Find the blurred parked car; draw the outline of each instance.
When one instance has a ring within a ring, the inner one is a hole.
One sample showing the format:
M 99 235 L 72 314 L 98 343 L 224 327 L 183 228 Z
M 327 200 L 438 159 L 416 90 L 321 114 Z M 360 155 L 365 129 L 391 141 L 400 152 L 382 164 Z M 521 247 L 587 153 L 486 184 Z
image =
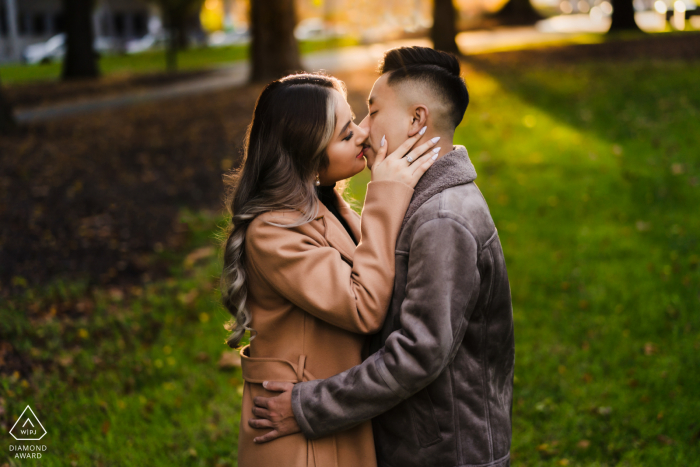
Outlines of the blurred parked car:
M 164 48 L 167 42 L 167 32 L 161 32 L 156 34 L 149 33 L 138 39 L 128 41 L 125 45 L 125 50 L 127 54 L 133 54 L 155 49 L 160 49 Z
M 28 64 L 45 63 L 62 60 L 65 54 L 66 40 L 66 33 L 61 33 L 52 37 L 45 42 L 34 44 L 26 47 L 22 54 L 22 58 L 23 62 Z M 105 37 L 97 37 L 93 44 L 94 50 L 99 53 L 108 52 L 116 52 L 122 50 L 119 41 L 113 38 Z
M 315 17 L 317 18 L 308 18 L 299 22 L 295 28 L 294 35 L 297 40 L 310 40 L 326 38 L 326 30 L 323 19 Z
M 234 31 L 217 31 L 210 34 L 207 40 L 207 44 L 212 47 L 217 47 L 240 44 L 246 44 L 250 42 L 250 32 L 246 29 L 238 29 Z
M 55 60 L 61 60 L 65 54 L 65 48 L 66 34 L 62 33 L 52 37 L 45 42 L 31 45 L 26 47 L 22 54 L 22 58 L 23 62 L 29 64 L 44 63 L 48 63 Z

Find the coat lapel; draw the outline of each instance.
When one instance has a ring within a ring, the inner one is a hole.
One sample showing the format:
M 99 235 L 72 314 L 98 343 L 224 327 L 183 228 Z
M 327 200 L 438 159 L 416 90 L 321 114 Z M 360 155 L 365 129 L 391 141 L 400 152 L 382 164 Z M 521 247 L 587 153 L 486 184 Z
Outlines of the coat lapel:
M 360 215 L 355 212 L 350 206 L 342 197 L 338 192 L 334 192 L 339 206 L 339 210 L 341 214 L 348 224 L 355 238 L 358 242 L 358 245 L 361 240 L 361 219 Z
M 316 219 L 322 219 L 325 227 L 324 236 L 329 245 L 338 250 L 343 258 L 352 264 L 354 253 L 356 246 L 339 220 L 326 208 L 324 204 L 319 202 L 319 212 Z M 346 214 L 341 206 L 340 211 L 348 222 L 355 235 L 355 229 L 352 222 L 353 218 L 348 219 L 345 215 Z

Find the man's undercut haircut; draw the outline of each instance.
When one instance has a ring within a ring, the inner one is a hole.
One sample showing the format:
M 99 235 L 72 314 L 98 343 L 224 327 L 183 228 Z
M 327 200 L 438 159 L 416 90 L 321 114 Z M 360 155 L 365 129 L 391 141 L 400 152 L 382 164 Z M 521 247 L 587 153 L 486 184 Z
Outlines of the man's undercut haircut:
M 460 74 L 460 63 L 454 55 L 444 52 L 424 47 L 413 46 L 396 48 L 386 52 L 383 61 L 380 65 L 380 74 L 390 73 L 387 82 L 389 86 L 408 81 L 412 81 L 428 85 L 450 108 L 449 116 L 451 125 L 455 128 L 460 124 L 469 103 L 469 94 L 465 83 Z

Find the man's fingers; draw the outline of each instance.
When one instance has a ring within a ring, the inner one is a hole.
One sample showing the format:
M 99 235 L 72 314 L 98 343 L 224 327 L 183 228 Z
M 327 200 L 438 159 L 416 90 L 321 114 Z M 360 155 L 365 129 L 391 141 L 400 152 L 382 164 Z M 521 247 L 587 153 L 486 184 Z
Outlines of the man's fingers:
M 252 409 L 252 414 L 258 418 L 264 418 L 270 420 L 271 420 L 271 415 L 270 411 L 264 408 L 254 406 Z
M 258 396 L 253 399 L 254 406 L 261 407 L 268 409 L 269 409 L 269 402 L 271 398 L 261 397 L 263 396 Z
M 423 136 L 427 127 L 423 127 L 423 129 L 403 142 L 395 151 L 386 157 L 388 159 L 390 158 L 399 159 L 408 153 L 416 142 Z
M 272 428 L 274 428 L 274 425 L 272 421 L 265 419 L 250 419 L 248 422 L 251 427 L 259 429 Z
M 255 443 L 259 444 L 268 442 L 281 437 L 282 436 L 277 430 L 273 430 L 262 436 L 254 438 L 254 443 Z
M 269 391 L 280 392 L 284 392 L 292 390 L 293 386 L 293 383 L 285 382 L 271 381 L 267 381 L 263 383 L 263 387 Z

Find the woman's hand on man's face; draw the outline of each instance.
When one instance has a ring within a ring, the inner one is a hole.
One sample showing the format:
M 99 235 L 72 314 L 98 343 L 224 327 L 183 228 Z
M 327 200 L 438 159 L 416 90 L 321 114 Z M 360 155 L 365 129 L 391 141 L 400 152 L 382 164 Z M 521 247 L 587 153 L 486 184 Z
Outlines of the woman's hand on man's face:
M 409 138 L 390 154 L 386 155 L 388 146 L 384 136 L 372 168 L 372 181 L 400 181 L 414 188 L 420 178 L 436 160 L 440 148 L 433 148 L 440 138 L 434 138 L 414 148 L 413 147 L 423 135 L 427 127 L 424 127 L 420 132 Z

